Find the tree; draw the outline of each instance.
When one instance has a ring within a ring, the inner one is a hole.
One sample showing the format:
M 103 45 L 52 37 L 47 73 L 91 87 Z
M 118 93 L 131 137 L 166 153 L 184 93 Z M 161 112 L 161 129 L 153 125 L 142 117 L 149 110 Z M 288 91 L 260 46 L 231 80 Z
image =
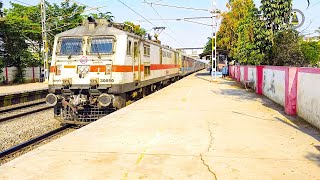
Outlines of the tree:
M 146 31 L 145 29 L 140 27 L 140 25 L 136 25 L 132 22 L 127 21 L 123 23 L 126 25 L 124 29 L 127 31 L 133 31 L 133 33 L 139 36 L 144 36 L 146 35 Z
M 17 82 L 23 81 L 23 69 L 27 66 L 37 66 L 42 64 L 42 55 L 41 51 L 42 47 L 41 19 L 40 10 L 40 5 L 32 6 L 24 6 L 19 4 L 11 3 L 12 8 L 5 10 L 6 17 L 4 21 L 0 21 L 0 35 L 2 33 L 6 55 L 3 60 L 4 66 L 14 66 L 18 68 L 18 72 L 16 78 Z M 49 47 L 52 47 L 54 36 L 58 33 L 77 26 L 82 23 L 83 16 L 81 15 L 86 7 L 75 4 L 71 5 L 68 0 L 60 5 L 54 4 L 52 5 L 47 2 L 47 15 L 48 31 L 49 35 L 48 38 L 50 41 Z
M 39 57 L 40 51 L 39 47 L 41 43 L 41 24 L 36 22 L 40 21 L 40 11 L 38 6 L 30 6 L 28 7 L 17 4 L 11 3 L 12 8 L 5 11 L 6 16 L 4 21 L 0 21 L 0 32 L 3 37 L 4 47 L 6 54 L 4 60 L 4 65 L 9 66 L 14 66 L 18 69 L 16 77 L 17 82 L 23 81 L 23 69 L 27 66 L 31 64 L 31 62 L 38 64 L 40 63 L 40 59 L 36 59 L 36 57 Z
M 301 46 L 301 50 L 305 59 L 305 61 L 309 64 L 313 66 L 319 66 L 320 56 L 320 44 L 317 42 L 306 42 L 302 41 Z
M 246 64 L 260 64 L 264 57 L 265 52 L 263 42 L 265 39 L 265 34 L 260 28 L 264 29 L 264 24 L 259 18 L 259 14 L 258 10 L 255 6 L 253 0 L 231 0 L 227 5 L 228 11 L 222 14 L 222 22 L 218 34 L 217 45 L 221 48 L 229 52 L 229 57 L 233 58 L 239 62 Z
M 91 16 L 92 17 L 96 19 L 105 19 L 109 21 L 109 22 L 113 22 L 114 20 L 114 15 L 113 17 L 111 12 L 106 12 L 104 13 L 92 13 L 88 16 L 87 17 Z
M 307 63 L 300 48 L 298 32 L 296 30 L 292 30 L 288 29 L 290 30 L 284 30 L 277 32 L 277 33 L 274 39 L 274 45 L 272 49 L 272 54 L 271 58 L 270 65 L 281 66 L 302 66 Z
M 49 27 L 49 37 L 48 35 L 49 43 L 49 49 L 52 49 L 53 46 L 54 36 L 59 33 L 76 27 L 82 24 L 84 16 L 81 14 L 85 11 L 86 7 L 87 6 L 82 6 L 75 3 L 71 4 L 69 0 L 65 1 L 60 3 L 62 4 L 55 4 L 57 3 L 52 4 L 46 3 L 47 9 L 47 23 Z

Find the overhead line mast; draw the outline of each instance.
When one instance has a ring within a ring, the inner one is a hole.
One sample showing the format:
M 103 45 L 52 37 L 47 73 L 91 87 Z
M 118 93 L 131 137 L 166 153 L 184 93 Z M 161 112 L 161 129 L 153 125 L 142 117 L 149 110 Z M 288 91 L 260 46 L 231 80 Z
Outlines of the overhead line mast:
M 48 41 L 47 36 L 46 19 L 46 15 L 45 0 L 40 0 L 41 12 L 41 21 L 42 31 L 43 47 L 43 51 L 44 69 L 44 76 L 45 82 L 48 82 L 49 75 L 49 71 L 48 66 L 49 68 L 48 57 Z
M 211 12 L 213 17 L 212 20 L 212 59 L 211 75 L 214 81 L 215 80 L 217 79 L 217 46 L 217 6 L 216 0 L 212 0 L 212 12 Z M 214 61 L 214 66 L 213 64 Z M 213 77 L 214 74 L 214 79 Z

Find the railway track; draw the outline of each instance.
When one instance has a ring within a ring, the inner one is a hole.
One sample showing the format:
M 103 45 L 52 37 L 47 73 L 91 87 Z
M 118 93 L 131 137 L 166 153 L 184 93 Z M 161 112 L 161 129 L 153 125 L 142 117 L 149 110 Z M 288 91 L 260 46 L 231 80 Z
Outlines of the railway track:
M 0 109 L 0 122 L 8 121 L 9 120 L 20 117 L 24 116 L 38 112 L 46 110 L 52 108 L 52 106 L 47 105 L 44 100 L 42 101 L 37 101 L 32 103 L 25 104 L 18 106 L 16 106 L 12 108 Z
M 2 158 L 9 155 L 17 152 L 24 149 L 25 148 L 34 144 L 40 143 L 41 142 L 46 139 L 51 137 L 62 132 L 67 129 L 71 127 L 73 125 L 65 125 L 49 132 L 34 138 L 20 144 L 8 149 L 1 152 L 0 153 L 0 158 Z

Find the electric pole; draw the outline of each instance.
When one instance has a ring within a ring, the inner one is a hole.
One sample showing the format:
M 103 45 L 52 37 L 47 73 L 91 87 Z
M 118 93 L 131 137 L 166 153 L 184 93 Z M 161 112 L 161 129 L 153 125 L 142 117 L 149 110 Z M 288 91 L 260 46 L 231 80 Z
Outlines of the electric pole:
M 2 0 L 0 0 L 0 18 L 3 18 L 4 16 L 4 12 L 2 11 L 3 5 L 3 4 Z
M 48 66 L 49 66 L 48 61 L 48 43 L 47 36 L 46 19 L 46 15 L 45 0 L 41 0 L 40 2 L 41 10 L 41 18 L 42 32 L 43 46 L 43 50 L 44 74 L 45 82 L 48 82 L 49 75 L 49 71 Z
M 217 13 L 216 0 L 212 0 L 212 59 L 212 67 L 211 75 L 214 81 L 215 80 L 217 79 L 217 56 L 216 58 L 217 50 L 217 17 Z

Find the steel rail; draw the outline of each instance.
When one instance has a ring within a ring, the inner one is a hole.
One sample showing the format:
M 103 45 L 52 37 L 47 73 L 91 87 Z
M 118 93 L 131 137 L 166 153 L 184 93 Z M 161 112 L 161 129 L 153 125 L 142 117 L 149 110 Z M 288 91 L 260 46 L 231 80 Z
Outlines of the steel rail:
M 5 113 L 11 111 L 17 110 L 20 109 L 34 106 L 44 104 L 47 102 L 44 100 L 42 101 L 35 102 L 33 103 L 25 104 L 11 108 L 7 108 L 2 110 L 0 110 L 0 113 Z
M 1 152 L 0 153 L 0 158 L 1 158 L 19 151 L 20 150 L 25 148 L 31 145 L 42 141 L 50 137 L 63 131 L 72 126 L 73 125 L 66 125 L 51 131 L 47 133 L 32 139 L 20 144 L 8 149 Z
M 33 110 L 25 112 L 24 112 L 17 114 L 2 118 L 0 118 L 0 122 L 8 121 L 9 120 L 20 117 L 35 113 L 49 109 L 54 108 L 51 106 L 47 106 Z M 10 111 L 14 111 L 12 110 L 10 109 Z M 22 108 L 17 108 L 20 109 Z M 8 110 L 7 112 L 9 112 Z

